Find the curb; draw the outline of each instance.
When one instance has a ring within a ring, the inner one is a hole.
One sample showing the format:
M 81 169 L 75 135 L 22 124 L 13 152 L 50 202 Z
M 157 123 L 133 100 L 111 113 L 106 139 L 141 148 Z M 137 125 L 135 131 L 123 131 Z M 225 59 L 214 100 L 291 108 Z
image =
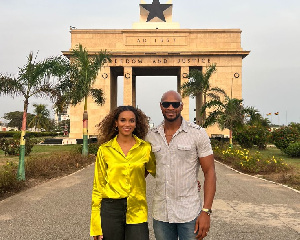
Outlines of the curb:
M 282 186 L 291 190 L 297 193 L 300 193 L 300 191 L 297 190 L 286 185 L 272 181 L 259 177 L 244 173 L 237 170 L 223 163 L 216 160 L 214 160 L 218 163 L 233 171 L 235 171 L 237 173 L 244 175 L 249 176 L 253 178 L 265 181 L 271 183 L 281 186 Z

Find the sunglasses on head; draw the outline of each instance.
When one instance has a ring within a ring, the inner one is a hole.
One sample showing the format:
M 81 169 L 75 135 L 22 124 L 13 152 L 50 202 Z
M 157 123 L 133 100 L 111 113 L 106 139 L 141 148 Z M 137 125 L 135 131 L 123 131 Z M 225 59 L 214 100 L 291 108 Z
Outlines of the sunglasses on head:
M 172 108 L 177 108 L 183 103 L 179 102 L 161 102 L 161 106 L 162 104 L 163 108 L 167 108 L 171 105 L 174 107 Z

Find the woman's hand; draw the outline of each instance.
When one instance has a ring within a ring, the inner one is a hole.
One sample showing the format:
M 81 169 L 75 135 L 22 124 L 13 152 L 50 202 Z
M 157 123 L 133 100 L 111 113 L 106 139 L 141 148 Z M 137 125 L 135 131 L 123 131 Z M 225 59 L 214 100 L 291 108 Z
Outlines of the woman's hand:
M 99 240 L 103 239 L 103 235 L 99 235 L 101 236 L 93 236 L 94 240 Z

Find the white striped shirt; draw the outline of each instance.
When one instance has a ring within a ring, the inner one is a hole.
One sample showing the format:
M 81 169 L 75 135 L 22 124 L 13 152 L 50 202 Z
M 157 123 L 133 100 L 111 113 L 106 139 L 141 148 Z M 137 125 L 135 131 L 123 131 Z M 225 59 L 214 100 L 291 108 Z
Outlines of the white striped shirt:
M 201 210 L 202 206 L 197 182 L 200 163 L 199 158 L 208 156 L 213 154 L 209 138 L 205 130 L 194 123 L 190 123 L 182 119 L 181 127 L 177 130 L 168 145 L 164 132 L 164 123 L 151 130 L 146 137 L 146 140 L 150 142 L 156 158 L 156 187 L 153 202 L 153 218 L 160 221 L 174 223 L 182 223 L 191 221 L 197 217 Z

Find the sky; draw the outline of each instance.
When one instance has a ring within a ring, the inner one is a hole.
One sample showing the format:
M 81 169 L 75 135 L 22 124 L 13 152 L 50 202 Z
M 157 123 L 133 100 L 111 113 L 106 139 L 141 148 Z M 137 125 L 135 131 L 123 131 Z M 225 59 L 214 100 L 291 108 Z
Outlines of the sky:
M 242 80 L 243 84 L 242 93 L 245 106 L 251 106 L 257 109 L 265 118 L 267 113 L 273 113 L 269 118 L 274 124 L 287 124 L 291 122 L 300 122 L 300 110 L 299 103 L 300 81 L 299 73 L 300 67 L 300 0 L 259 0 L 212 0 L 208 1 L 198 0 L 173 0 L 173 22 L 179 22 L 181 29 L 242 29 L 242 46 L 243 50 L 252 52 L 243 60 Z M 0 73 L 8 73 L 17 76 L 18 68 L 24 65 L 30 52 L 38 53 L 38 60 L 53 56 L 61 55 L 61 51 L 69 50 L 71 42 L 69 28 L 74 25 L 77 29 L 131 29 L 133 23 L 139 21 L 139 8 L 140 0 L 84 0 L 0 0 Z M 137 105 L 150 117 L 156 126 L 162 119 L 158 104 L 163 93 L 170 89 L 176 89 L 176 79 L 169 77 L 146 77 L 137 79 Z M 20 98 L 2 97 L 0 99 L 0 121 L 3 120 L 4 113 L 23 110 L 23 100 Z M 48 100 L 30 99 L 29 112 L 33 112 L 32 104 L 37 103 L 47 104 L 49 109 L 53 106 Z M 193 118 L 194 100 L 190 100 L 190 119 Z M 122 104 L 122 95 L 121 92 L 118 96 L 118 104 Z M 163 5 L 168 0 L 159 0 Z M 144 0 L 150 4 L 153 0 Z M 276 117 L 274 112 L 280 112 Z M 155 86 L 159 84 L 159 90 Z

